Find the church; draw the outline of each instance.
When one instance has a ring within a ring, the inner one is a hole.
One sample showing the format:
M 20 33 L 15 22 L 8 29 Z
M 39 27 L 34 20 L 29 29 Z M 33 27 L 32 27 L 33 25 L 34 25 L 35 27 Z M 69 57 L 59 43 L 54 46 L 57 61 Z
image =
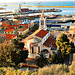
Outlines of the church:
M 49 58 L 50 54 L 51 56 L 53 52 L 57 52 L 57 48 L 55 42 L 56 42 L 56 38 L 53 36 L 51 36 L 50 31 L 47 30 L 46 22 L 46 18 L 44 16 L 43 10 L 40 18 L 39 21 L 39 29 L 37 30 L 32 34 L 23 40 L 21 41 L 24 42 L 25 46 L 24 45 L 24 49 L 27 49 L 29 53 L 28 56 L 30 58 L 37 58 L 35 57 L 39 55 L 38 54 L 44 51 L 47 51 L 47 53 L 45 53 L 46 57 Z

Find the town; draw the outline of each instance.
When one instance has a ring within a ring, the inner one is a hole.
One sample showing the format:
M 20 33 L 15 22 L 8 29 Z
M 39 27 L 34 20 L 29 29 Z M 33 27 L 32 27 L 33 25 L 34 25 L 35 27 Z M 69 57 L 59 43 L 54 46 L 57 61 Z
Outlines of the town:
M 21 72 L 17 75 L 21 75 L 22 72 L 20 71 L 26 71 L 22 75 L 43 75 L 46 73 L 49 73 L 45 75 L 65 75 L 63 74 L 70 75 L 74 75 L 75 73 L 75 38 L 75 14 L 72 15 L 52 14 L 45 15 L 46 12 L 63 12 L 61 11 L 63 10 L 54 8 L 52 9 L 42 9 L 34 10 L 27 8 L 22 8 L 20 4 L 19 7 L 19 9 L 16 9 L 11 12 L 8 12 L 0 13 L 0 67 L 7 67 L 11 70 L 10 68 L 13 67 L 19 71 Z M 48 68 L 47 70 L 48 67 L 52 69 L 52 65 L 54 68 L 56 72 L 57 66 L 59 69 L 63 67 L 64 67 L 63 73 L 58 72 L 58 73 L 53 71 L 54 74 L 51 74 L 51 72 L 47 72 Z M 0 68 L 0 72 L 2 70 L 0 73 L 2 75 L 6 75 L 4 74 L 1 73 L 5 71 L 4 70 L 3 68 Z M 69 70 L 69 65 L 70 66 L 72 70 L 73 67 L 73 71 Z M 10 75 L 10 71 L 9 72 L 7 75 Z M 36 14 L 36 13 L 40 13 L 41 14 Z M 14 73 L 11 74 L 12 75 L 14 75 Z M 35 15 L 32 14 L 35 13 Z M 47 67 L 45 68 L 45 65 Z M 40 66 L 41 69 L 39 69 Z M 33 15 L 28 15 L 31 14 Z M 43 71 L 42 68 L 44 69 Z M 27 69 L 28 67 L 28 71 Z M 17 73 L 16 71 L 15 73 Z M 60 68 L 59 67 L 60 65 Z M 42 71 L 42 74 L 41 72 Z M 27 73 L 29 74 L 26 74 Z

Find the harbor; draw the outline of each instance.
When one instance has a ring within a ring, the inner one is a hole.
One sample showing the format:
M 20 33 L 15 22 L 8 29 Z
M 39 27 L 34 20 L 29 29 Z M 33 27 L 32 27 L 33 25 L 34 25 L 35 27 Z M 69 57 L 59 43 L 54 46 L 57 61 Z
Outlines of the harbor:
M 49 0 L 34 0 L 36 1 L 31 0 L 25 1 L 27 0 L 16 0 L 10 1 L 12 0 L 7 0 L 7 3 L 6 1 L 2 2 L 1 0 L 0 5 L 0 75 L 70 75 L 75 74 L 75 59 L 74 61 L 75 55 L 75 1 L 61 0 L 62 1 L 54 0 L 55 1 Z

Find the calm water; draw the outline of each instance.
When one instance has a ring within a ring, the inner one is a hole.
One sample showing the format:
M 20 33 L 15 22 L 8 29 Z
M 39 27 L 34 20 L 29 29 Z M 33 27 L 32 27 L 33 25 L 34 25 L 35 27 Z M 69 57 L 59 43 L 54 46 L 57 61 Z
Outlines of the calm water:
M 75 1 L 60 1 L 62 2 L 58 1 L 57 2 L 55 1 L 51 2 L 53 1 L 49 2 L 40 2 L 40 5 L 45 6 L 75 6 Z M 61 12 L 57 12 L 60 14 L 64 15 L 71 14 L 75 14 L 75 8 L 59 8 L 63 11 Z M 39 2 L 28 2 L 30 3 L 27 2 L 24 4 L 24 2 L 17 2 L 15 3 L 7 3 L 7 5 L 18 5 L 20 4 L 25 5 L 38 5 Z M 6 11 L 10 11 L 14 9 L 18 9 L 20 7 L 15 6 L 7 7 L 9 6 L 6 7 Z M 33 9 L 39 9 L 34 7 L 32 7 L 34 8 L 30 7 L 28 8 Z M 3 5 L 4 4 L 0 3 L 0 7 L 3 7 Z M 40 9 L 51 9 L 49 8 L 39 8 Z M 49 12 L 52 13 L 57 13 L 55 12 Z M 3 11 L 3 10 L 0 10 L 0 12 Z M 48 14 L 50 13 L 45 13 Z M 25 8 L 24 6 L 23 8 Z M 4 11 L 5 11 L 5 10 L 4 10 Z

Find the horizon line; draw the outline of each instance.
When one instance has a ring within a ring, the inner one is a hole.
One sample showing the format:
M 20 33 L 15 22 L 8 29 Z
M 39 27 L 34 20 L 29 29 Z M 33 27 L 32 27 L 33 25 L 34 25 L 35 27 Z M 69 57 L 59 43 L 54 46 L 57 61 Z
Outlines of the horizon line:
M 68 1 L 66 1 L 60 0 L 62 1 L 58 0 L 57 1 L 55 0 L 53 1 L 33 1 L 36 2 L 58 2 L 56 1 L 63 2 L 75 2 L 74 0 L 70 1 L 72 0 Z M 34 2 L 32 1 L 14 1 L 10 2 L 11 1 L 7 2 L 0 2 L 1 3 L 9 3 L 20 2 L 28 2 L 26 3 L 30 2 Z

